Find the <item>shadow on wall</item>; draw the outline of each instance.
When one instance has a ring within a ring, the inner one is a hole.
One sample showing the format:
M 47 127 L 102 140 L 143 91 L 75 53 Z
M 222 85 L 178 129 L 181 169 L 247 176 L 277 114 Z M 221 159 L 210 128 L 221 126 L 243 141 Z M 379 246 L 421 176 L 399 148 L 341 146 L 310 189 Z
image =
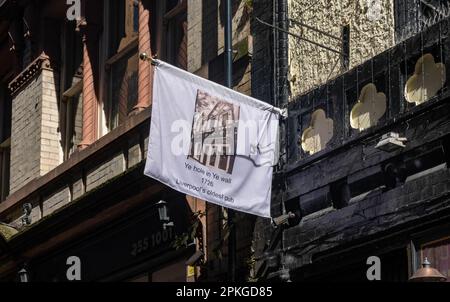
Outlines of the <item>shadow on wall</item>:
M 219 25 L 217 21 L 217 16 L 219 16 L 220 25 L 225 26 L 225 11 L 226 0 L 221 0 L 219 4 L 215 1 L 203 0 L 202 5 L 202 64 L 206 63 L 217 56 L 219 40 L 218 42 Z M 246 25 L 250 17 L 249 9 L 245 7 L 242 17 L 233 29 L 234 33 L 240 32 Z M 242 2 L 242 0 L 232 1 L 232 16 L 234 17 L 237 13 Z
M 202 65 L 207 62 L 212 58 L 213 58 L 217 55 L 218 47 L 218 31 L 217 16 L 218 12 L 217 1 L 203 0 L 202 5 L 202 35 L 201 39 L 202 47 L 202 55 L 201 59 Z
M 221 0 L 219 5 L 220 17 L 220 22 L 221 26 L 225 26 L 226 16 L 226 0 Z M 244 9 L 243 15 L 236 28 L 233 28 L 233 31 L 239 31 L 239 29 L 243 28 L 248 20 L 249 18 L 249 14 L 248 9 Z M 232 16 L 234 17 L 236 14 L 240 6 L 243 1 L 241 0 L 237 0 L 239 1 L 232 1 Z

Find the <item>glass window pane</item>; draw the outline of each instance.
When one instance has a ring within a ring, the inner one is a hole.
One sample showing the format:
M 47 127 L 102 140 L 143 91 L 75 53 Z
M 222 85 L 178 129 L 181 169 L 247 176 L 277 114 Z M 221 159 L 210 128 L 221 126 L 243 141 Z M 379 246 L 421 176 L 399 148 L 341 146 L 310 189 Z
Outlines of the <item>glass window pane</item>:
M 137 33 L 139 29 L 139 9 L 138 5 L 135 4 L 133 7 L 133 31 Z
M 120 59 L 112 65 L 111 72 L 111 82 L 110 97 L 111 111 L 109 124 L 111 129 L 115 128 L 119 124 L 126 118 L 129 113 L 137 103 L 138 83 L 138 59 L 137 50 L 129 52 L 131 53 Z

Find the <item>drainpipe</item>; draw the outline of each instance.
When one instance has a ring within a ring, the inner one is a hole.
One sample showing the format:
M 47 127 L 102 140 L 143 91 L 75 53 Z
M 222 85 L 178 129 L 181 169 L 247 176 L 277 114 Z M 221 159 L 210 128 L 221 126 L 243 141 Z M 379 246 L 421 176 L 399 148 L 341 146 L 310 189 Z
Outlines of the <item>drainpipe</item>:
M 274 30 L 275 39 L 274 43 L 275 51 L 274 55 L 275 65 L 275 71 L 276 77 L 274 82 L 275 98 L 275 105 L 280 108 L 286 108 L 289 101 L 289 88 L 288 75 L 289 71 L 288 54 L 288 36 L 287 31 L 289 30 L 288 11 L 288 0 L 274 0 L 274 8 L 273 25 L 285 31 Z M 284 167 L 288 159 L 287 134 L 286 120 L 280 121 L 280 154 L 282 154 L 278 165 L 275 169 L 278 178 L 275 183 L 280 187 L 281 191 L 286 191 L 284 176 L 285 178 Z M 284 255 L 280 255 L 278 268 L 280 275 L 280 279 L 284 281 L 290 281 L 289 270 L 285 269 L 283 261 Z M 277 196 L 273 196 L 272 200 L 279 203 L 280 211 L 282 215 L 286 214 L 286 210 L 283 201 L 277 193 Z M 281 234 L 279 238 L 280 242 L 280 249 L 284 250 L 283 244 L 284 238 L 284 230 L 281 228 Z
M 272 89 L 273 99 L 272 104 L 277 107 L 282 108 L 286 108 L 289 100 L 289 90 L 288 75 L 289 71 L 288 54 L 288 36 L 287 31 L 289 30 L 288 11 L 288 0 L 272 0 L 272 17 L 273 31 L 272 33 L 273 39 L 272 43 L 273 47 L 273 63 L 272 70 L 273 74 Z M 280 153 L 283 154 L 277 167 L 275 167 L 275 172 L 281 172 L 288 157 L 287 152 L 287 142 L 286 138 L 287 130 L 284 120 L 280 124 Z M 285 32 L 279 30 L 276 28 L 282 28 Z
M 225 67 L 225 83 L 227 87 L 233 89 L 232 72 L 232 15 L 232 4 L 231 0 L 226 0 L 225 8 L 226 12 L 224 43 Z M 228 214 L 227 221 L 229 229 L 228 246 L 228 271 L 229 275 L 228 279 L 233 282 L 236 281 L 236 231 L 234 221 L 234 211 L 228 208 Z
M 288 103 L 289 92 L 288 81 L 289 66 L 288 61 L 288 36 L 287 32 L 283 32 L 279 31 L 277 34 L 279 39 L 274 42 L 278 44 L 277 54 L 276 59 L 278 64 L 277 69 L 278 69 L 277 86 L 278 95 L 277 98 L 278 102 L 276 105 L 281 108 L 284 108 Z M 288 14 L 288 0 L 278 0 L 277 25 L 280 28 L 286 31 L 290 30 L 289 29 Z
M 272 32 L 272 44 L 273 50 L 272 48 L 273 54 L 272 71 L 273 75 L 272 84 L 272 92 L 273 96 L 272 105 L 279 107 L 278 100 L 278 87 L 277 83 L 278 75 L 278 61 L 277 63 L 278 55 L 278 30 L 274 27 L 273 26 Z M 272 23 L 273 25 L 277 25 L 278 24 L 277 9 L 277 1 L 279 0 L 272 0 Z

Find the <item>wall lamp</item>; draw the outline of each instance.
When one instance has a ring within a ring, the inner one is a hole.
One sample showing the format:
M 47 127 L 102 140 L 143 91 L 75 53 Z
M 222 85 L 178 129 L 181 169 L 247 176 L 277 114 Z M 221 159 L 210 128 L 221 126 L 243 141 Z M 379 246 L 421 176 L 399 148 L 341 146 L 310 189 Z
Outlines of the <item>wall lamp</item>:
M 382 150 L 386 152 L 392 152 L 401 149 L 405 148 L 405 144 L 403 143 L 407 141 L 407 138 L 401 137 L 400 137 L 398 133 L 392 132 L 390 132 L 383 135 L 380 140 L 375 147 L 376 148 Z
M 447 278 L 436 269 L 432 267 L 431 268 L 431 263 L 429 262 L 427 258 L 425 258 L 422 264 L 422 268 L 419 269 L 410 277 L 409 281 L 416 282 L 443 282 L 447 281 Z
M 28 272 L 25 267 L 25 265 L 18 273 L 19 278 L 20 282 L 27 282 L 29 281 L 29 277 Z
M 173 227 L 174 225 L 174 224 L 171 220 L 170 222 L 170 218 L 168 214 L 168 209 L 167 202 L 163 200 L 161 200 L 157 203 L 159 218 L 162 223 L 163 221 L 163 228 L 165 231 L 167 227 Z

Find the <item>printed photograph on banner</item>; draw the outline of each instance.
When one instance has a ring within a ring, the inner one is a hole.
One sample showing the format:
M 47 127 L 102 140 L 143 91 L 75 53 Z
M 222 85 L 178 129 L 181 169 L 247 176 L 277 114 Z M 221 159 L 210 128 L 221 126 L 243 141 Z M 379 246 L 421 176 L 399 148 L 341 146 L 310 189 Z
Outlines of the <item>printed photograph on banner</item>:
M 193 159 L 205 166 L 219 169 L 232 175 L 235 159 L 240 107 L 239 106 L 210 95 L 204 91 L 198 90 L 197 92 L 195 110 L 193 117 L 190 152 L 188 157 Z

